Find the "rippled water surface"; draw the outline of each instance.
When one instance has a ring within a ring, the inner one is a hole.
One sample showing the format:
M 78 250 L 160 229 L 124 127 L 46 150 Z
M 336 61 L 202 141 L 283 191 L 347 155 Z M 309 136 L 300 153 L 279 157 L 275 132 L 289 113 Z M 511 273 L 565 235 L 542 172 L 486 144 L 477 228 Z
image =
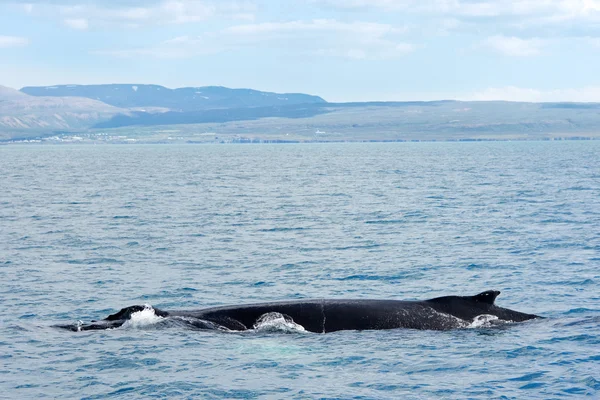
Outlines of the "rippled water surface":
M 535 398 L 600 397 L 600 142 L 574 142 L 340 144 L 320 145 L 122 146 L 0 146 L 0 398 L 362 398 Z M 472 295 L 487 289 L 502 290 L 496 304 L 548 318 L 499 328 L 478 328 L 439 332 L 406 330 L 337 332 L 329 334 L 265 330 L 241 333 L 204 332 L 144 322 L 109 331 L 69 332 L 52 328 L 52 324 L 98 319 L 132 304 L 149 304 L 165 310 L 303 298 L 423 299 L 451 294 Z

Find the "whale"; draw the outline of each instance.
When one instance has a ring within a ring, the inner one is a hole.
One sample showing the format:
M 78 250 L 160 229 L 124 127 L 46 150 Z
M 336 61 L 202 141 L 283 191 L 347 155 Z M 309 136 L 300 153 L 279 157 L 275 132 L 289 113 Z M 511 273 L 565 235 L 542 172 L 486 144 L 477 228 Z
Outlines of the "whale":
M 55 326 L 72 331 L 102 330 L 119 328 L 132 319 L 132 315 L 148 310 L 161 319 L 170 320 L 201 330 L 242 331 L 252 330 L 266 317 L 275 315 L 291 323 L 299 325 L 306 331 L 317 333 L 326 333 L 345 330 L 375 330 L 398 329 L 435 330 L 442 331 L 469 327 L 481 320 L 499 323 L 516 323 L 543 317 L 496 306 L 495 301 L 501 291 L 489 290 L 472 296 L 446 296 L 423 300 L 332 299 L 311 299 L 213 307 L 196 310 L 180 310 L 166 311 L 146 305 L 136 305 L 125 308 L 100 320 L 85 323 L 81 322 Z

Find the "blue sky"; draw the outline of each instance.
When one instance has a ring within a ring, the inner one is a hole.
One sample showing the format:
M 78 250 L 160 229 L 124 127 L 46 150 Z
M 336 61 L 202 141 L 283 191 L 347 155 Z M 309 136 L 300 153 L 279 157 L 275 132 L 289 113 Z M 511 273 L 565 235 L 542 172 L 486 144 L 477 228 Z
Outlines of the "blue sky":
M 0 84 L 15 88 L 30 85 L 117 83 L 153 83 L 171 87 L 218 85 L 281 92 L 302 92 L 320 95 L 330 101 L 406 100 L 460 99 L 471 100 L 571 101 L 600 101 L 600 0 L 191 0 L 187 1 L 167 0 L 60 0 L 19 2 L 0 0 Z

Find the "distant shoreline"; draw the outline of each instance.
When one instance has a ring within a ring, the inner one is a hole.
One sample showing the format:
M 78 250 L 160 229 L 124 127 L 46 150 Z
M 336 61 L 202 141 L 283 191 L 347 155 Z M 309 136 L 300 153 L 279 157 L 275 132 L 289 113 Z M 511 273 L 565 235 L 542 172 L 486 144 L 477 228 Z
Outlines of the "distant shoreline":
M 221 145 L 259 145 L 278 144 L 282 145 L 291 144 L 372 144 L 382 143 L 471 143 L 494 142 L 553 142 L 576 141 L 595 141 L 600 140 L 600 137 L 553 137 L 551 138 L 475 138 L 471 139 L 467 138 L 455 139 L 400 139 L 378 140 L 374 139 L 370 140 L 332 140 L 328 141 L 322 140 L 291 140 L 287 141 L 283 140 L 247 140 L 220 142 L 198 141 L 187 140 L 185 141 L 146 141 L 142 140 L 124 141 L 93 141 L 89 140 L 73 141 L 66 140 L 60 141 L 52 141 L 41 139 L 8 140 L 0 141 L 0 146 L 23 145 L 59 146 L 72 145 L 155 145 L 208 145 L 212 146 Z

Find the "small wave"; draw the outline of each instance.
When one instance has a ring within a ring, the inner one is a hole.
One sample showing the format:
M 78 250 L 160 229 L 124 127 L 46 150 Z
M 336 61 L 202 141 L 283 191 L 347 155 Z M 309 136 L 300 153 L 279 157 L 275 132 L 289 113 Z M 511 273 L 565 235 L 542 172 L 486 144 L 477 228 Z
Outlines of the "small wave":
M 332 249 L 337 250 L 344 250 L 363 249 L 371 249 L 381 247 L 381 245 L 380 244 L 372 243 L 373 244 L 355 245 L 351 246 L 335 247 Z
M 600 316 L 584 316 L 579 318 L 572 320 L 574 319 L 569 319 L 568 321 L 560 322 L 560 325 L 567 327 L 576 326 L 581 326 L 586 325 L 597 326 L 600 321 Z
M 90 258 L 86 259 L 73 259 L 65 260 L 65 262 L 69 264 L 82 265 L 105 264 L 123 264 L 123 261 L 117 260 L 118 259 L 106 258 Z
M 257 230 L 260 232 L 282 232 L 299 231 L 307 229 L 308 228 L 300 227 L 275 227 L 273 228 L 268 228 Z
M 394 219 L 392 220 L 368 220 L 364 222 L 367 224 L 400 224 L 405 223 L 410 221 L 399 219 Z
M 164 320 L 164 318 L 156 315 L 155 311 L 151 305 L 145 305 L 143 310 L 132 313 L 130 317 L 122 326 L 124 328 L 131 328 L 138 329 L 143 328 L 154 325 Z
M 584 314 L 593 312 L 598 310 L 596 310 L 588 308 L 580 308 L 582 307 L 578 308 L 571 309 L 563 313 L 564 315 L 577 314 Z
M 253 327 L 256 332 L 280 332 L 287 333 L 306 332 L 305 328 L 302 325 L 295 323 L 291 317 L 275 312 L 271 312 L 262 315 L 256 322 Z
M 257 286 L 268 287 L 276 285 L 274 283 L 262 281 L 258 281 L 253 284 L 253 286 Z
M 344 277 L 332 278 L 339 281 L 350 281 L 354 280 L 365 281 L 389 281 L 398 280 L 406 278 L 406 274 L 391 275 L 385 276 L 387 275 L 379 275 L 359 274 L 355 274 L 357 275 L 352 275 Z

